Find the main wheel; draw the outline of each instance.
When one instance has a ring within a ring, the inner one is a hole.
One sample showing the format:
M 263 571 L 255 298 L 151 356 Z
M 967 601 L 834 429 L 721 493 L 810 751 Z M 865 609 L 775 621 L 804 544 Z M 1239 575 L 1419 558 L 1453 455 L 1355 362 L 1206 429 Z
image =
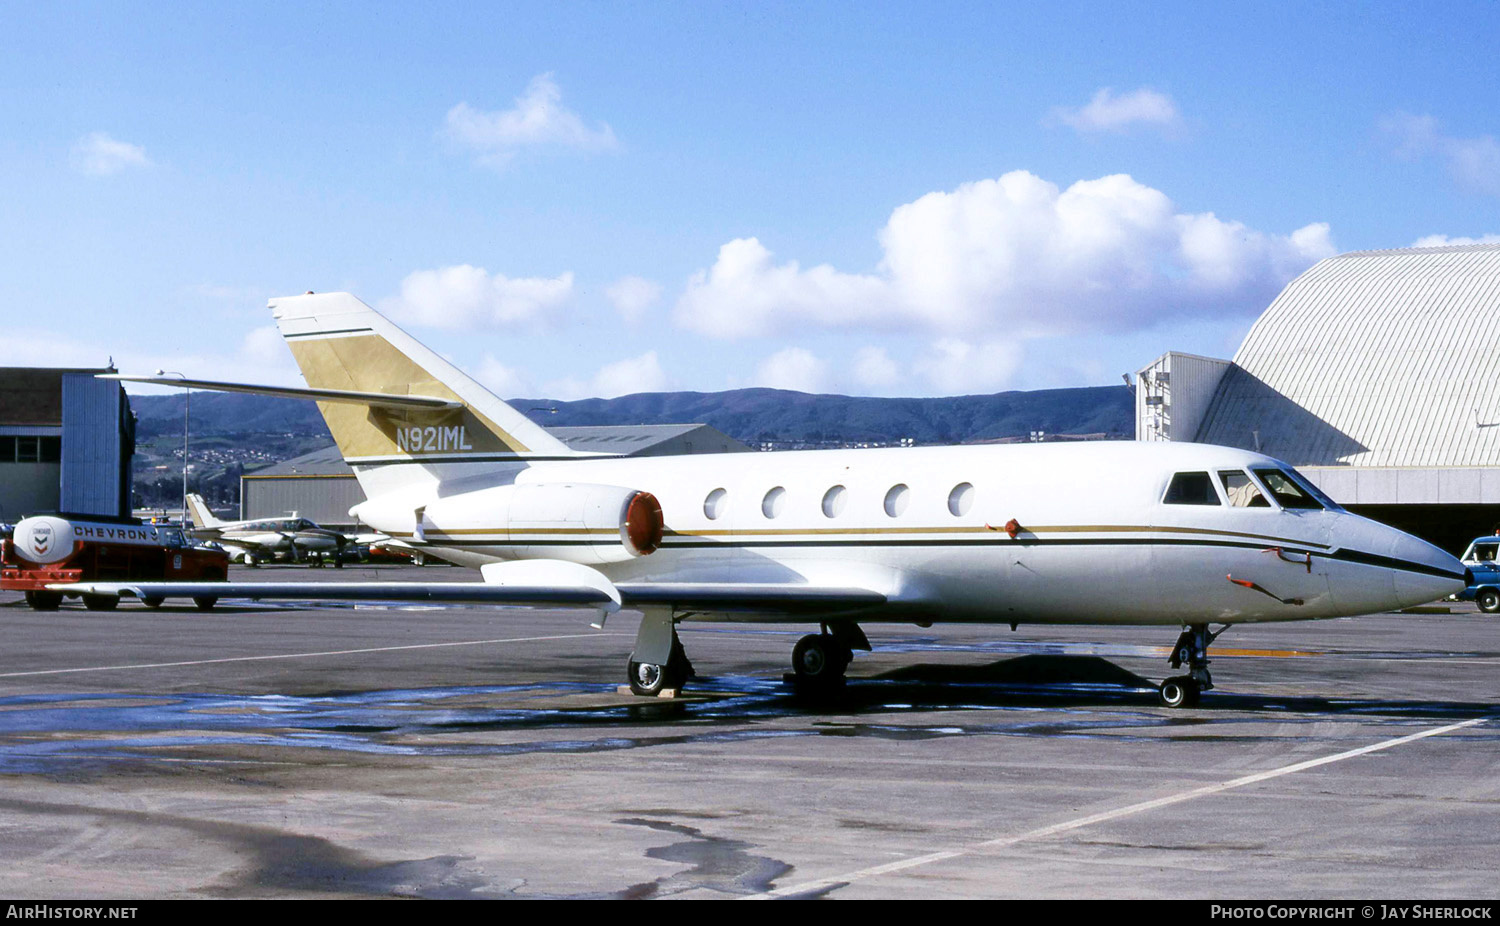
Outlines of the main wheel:
M 104 611 L 105 610 L 113 610 L 118 606 L 119 600 L 118 596 L 106 595 L 83 595 L 82 599 L 85 606 L 88 610 Z
M 647 663 L 631 660 L 628 664 L 628 678 L 631 689 L 635 694 L 656 697 L 665 689 L 680 689 L 690 677 L 694 675 L 692 667 L 679 641 L 674 640 L 667 665 Z
M 217 596 L 196 596 L 192 599 L 197 609 L 204 611 L 211 610 L 215 605 L 218 599 Z
M 659 695 L 664 689 L 680 689 L 686 679 L 685 671 L 671 664 L 665 665 L 638 662 L 631 660 L 628 665 L 629 683 L 634 694 L 653 697 Z
M 824 634 L 811 634 L 802 638 L 795 647 L 792 656 L 793 670 L 799 682 L 822 684 L 831 683 L 841 679 L 852 657 L 852 653 L 832 636 Z
M 147 596 L 142 599 L 142 603 L 148 608 L 154 610 L 159 609 L 163 604 L 165 599 L 157 596 Z
M 1177 708 L 1191 706 L 1197 703 L 1199 698 L 1199 686 L 1191 677 L 1181 676 L 1166 679 L 1159 687 L 1159 697 L 1162 705 L 1171 708 Z
M 1500 612 L 1500 591 L 1490 588 L 1483 588 L 1476 593 L 1475 601 L 1481 611 L 1487 613 L 1493 613 Z

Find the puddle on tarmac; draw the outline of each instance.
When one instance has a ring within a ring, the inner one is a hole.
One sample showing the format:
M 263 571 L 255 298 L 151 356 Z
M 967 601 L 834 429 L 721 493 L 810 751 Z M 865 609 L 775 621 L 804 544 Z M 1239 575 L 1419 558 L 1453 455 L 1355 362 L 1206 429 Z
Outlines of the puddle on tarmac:
M 618 698 L 613 684 L 569 683 L 388 690 L 313 696 L 185 694 L 151 696 L 67 693 L 0 698 L 0 773 L 47 774 L 88 762 L 252 763 L 238 747 L 287 747 L 390 756 L 479 757 L 548 753 L 588 753 L 652 747 L 830 736 L 910 741 L 973 736 L 1135 739 L 1234 739 L 1243 743 L 1269 737 L 1242 728 L 1275 717 L 1277 741 L 1296 737 L 1295 725 L 1346 717 L 1352 722 L 1409 725 L 1498 714 L 1495 705 L 1446 703 L 1273 698 L 1213 692 L 1205 696 L 1205 710 L 1171 711 L 1159 708 L 1146 682 L 1097 657 L 1032 656 L 981 666 L 912 666 L 871 679 L 853 679 L 840 691 L 812 699 L 778 680 L 741 676 L 700 678 L 693 687 L 714 696 L 681 702 Z M 1483 727 L 1455 735 L 1489 739 L 1496 735 Z

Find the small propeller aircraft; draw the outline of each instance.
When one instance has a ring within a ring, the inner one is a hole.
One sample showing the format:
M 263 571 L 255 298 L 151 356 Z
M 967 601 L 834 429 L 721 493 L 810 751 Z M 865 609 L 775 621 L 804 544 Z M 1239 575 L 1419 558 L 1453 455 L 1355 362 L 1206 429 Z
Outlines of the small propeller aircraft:
M 1404 608 L 1464 589 L 1466 569 L 1454 557 L 1414 537 L 1344 510 L 1290 466 L 1256 452 L 1194 443 L 1107 442 L 900 448 L 635 458 L 576 453 L 359 300 L 346 293 L 310 294 L 272 300 L 271 311 L 309 386 L 305 389 L 113 374 L 114 379 L 315 399 L 368 498 L 350 513 L 407 545 L 480 570 L 480 582 L 215 583 L 218 597 L 459 601 L 591 608 L 602 618 L 624 607 L 644 614 L 626 673 L 640 695 L 681 686 L 693 672 L 675 628 L 680 621 L 753 621 L 818 625 L 791 653 L 795 677 L 811 686 L 841 679 L 855 650 L 869 650 L 862 623 L 1129 624 L 1179 627 L 1170 663 L 1186 671 L 1160 683 L 1160 699 L 1168 706 L 1191 704 L 1212 685 L 1207 649 L 1217 635 L 1234 624 L 1329 618 Z M 84 592 L 148 597 L 204 595 L 202 583 L 100 582 Z
M 388 539 L 383 534 L 349 535 L 323 527 L 294 513 L 287 517 L 232 521 L 221 520 L 214 516 L 203 498 L 197 494 L 188 494 L 186 500 L 192 527 L 188 533 L 195 539 L 215 543 L 229 553 L 231 560 L 255 566 L 280 554 L 288 554 L 294 562 L 311 556 L 319 564 L 325 556 L 331 556 L 335 567 L 342 567 L 344 550 L 352 545 Z

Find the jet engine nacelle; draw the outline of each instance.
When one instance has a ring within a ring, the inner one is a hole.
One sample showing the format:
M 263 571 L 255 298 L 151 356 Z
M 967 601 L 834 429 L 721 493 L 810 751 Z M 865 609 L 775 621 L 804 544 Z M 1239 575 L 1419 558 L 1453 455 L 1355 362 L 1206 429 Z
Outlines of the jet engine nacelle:
M 494 544 L 493 553 L 508 559 L 553 559 L 589 564 L 620 562 L 652 553 L 659 547 L 665 527 L 660 504 L 651 493 L 619 486 L 573 483 L 548 483 L 501 486 L 440 498 L 413 512 L 414 540 L 438 547 L 447 543 Z

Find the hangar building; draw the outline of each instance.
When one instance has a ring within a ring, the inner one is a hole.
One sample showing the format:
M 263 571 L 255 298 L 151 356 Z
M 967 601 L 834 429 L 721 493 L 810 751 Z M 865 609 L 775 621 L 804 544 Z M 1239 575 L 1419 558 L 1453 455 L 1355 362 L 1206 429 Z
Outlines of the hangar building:
M 243 476 L 241 482 L 241 519 L 279 517 L 293 511 L 322 525 L 343 530 L 354 530 L 348 510 L 366 499 L 353 473 L 333 446 Z M 675 425 L 603 426 L 556 427 L 546 429 L 573 449 L 590 453 L 643 456 L 751 451 L 749 446 L 703 423 Z
M 25 515 L 48 510 L 115 516 L 130 514 L 131 460 L 134 453 L 134 418 L 119 381 L 95 379 L 95 374 L 116 372 L 112 369 L 0 368 L 0 522 L 14 523 Z
M 1500 244 L 1353 252 L 1325 259 L 1290 283 L 1255 323 L 1231 362 L 1171 352 L 1139 371 L 1136 393 L 1137 440 L 1193 440 L 1257 450 L 1295 465 L 1331 497 L 1355 511 L 1408 530 L 1454 552 L 1500 525 Z

